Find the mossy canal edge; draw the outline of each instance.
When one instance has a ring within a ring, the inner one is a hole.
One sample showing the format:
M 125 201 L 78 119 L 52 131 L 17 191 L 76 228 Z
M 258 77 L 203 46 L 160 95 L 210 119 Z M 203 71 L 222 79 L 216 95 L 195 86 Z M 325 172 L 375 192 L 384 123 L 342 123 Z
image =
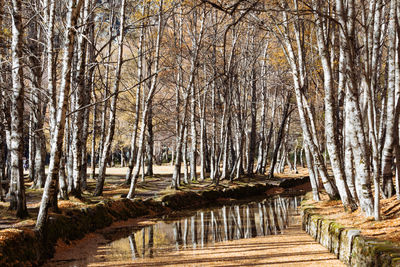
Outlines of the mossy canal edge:
M 308 200 L 312 198 L 312 194 L 308 193 L 303 201 L 301 205 L 302 213 L 302 228 L 318 242 L 325 247 L 332 253 L 336 255 L 338 259 L 350 266 L 369 267 L 378 266 L 382 267 L 391 266 L 400 266 L 400 245 L 390 241 L 379 240 L 362 236 L 361 231 L 358 229 L 344 226 L 332 220 L 327 219 L 320 215 L 312 205 L 306 204 Z

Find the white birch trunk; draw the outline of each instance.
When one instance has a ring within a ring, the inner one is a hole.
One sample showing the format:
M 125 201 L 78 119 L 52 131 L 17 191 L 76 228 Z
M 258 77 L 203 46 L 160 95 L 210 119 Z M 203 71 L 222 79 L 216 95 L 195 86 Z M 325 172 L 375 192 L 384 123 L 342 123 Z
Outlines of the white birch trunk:
M 191 182 L 190 178 L 189 177 L 189 165 L 191 164 L 188 164 L 188 128 L 187 124 L 185 124 L 184 129 L 182 149 L 181 154 L 182 152 L 183 168 L 184 168 L 183 175 L 183 182 L 186 184 L 190 184 Z M 187 119 L 185 119 L 185 123 L 187 123 Z M 185 113 L 185 117 L 187 116 Z
M 42 233 L 46 225 L 48 212 L 51 202 L 51 198 L 56 190 L 57 181 L 57 177 L 59 173 L 59 167 L 61 152 L 63 144 L 63 140 L 67 107 L 67 103 L 70 87 L 71 69 L 75 36 L 76 33 L 74 28 L 76 24 L 80 9 L 83 2 L 82 0 L 71 0 L 68 4 L 68 11 L 66 28 L 65 33 L 65 41 L 63 47 L 62 72 L 59 93 L 59 97 L 57 107 L 52 107 L 56 116 L 51 118 L 52 129 L 50 157 L 49 172 L 46 180 L 36 224 L 36 228 Z M 48 27 L 49 27 L 47 44 L 48 62 L 48 82 L 49 90 L 54 98 L 56 94 L 53 77 L 55 71 L 53 68 L 53 54 L 54 22 L 55 0 L 49 0 L 45 6 L 49 8 Z M 51 104 L 55 105 L 55 101 Z
M 308 120 L 311 114 L 306 114 L 306 103 L 303 91 L 305 89 L 307 81 L 304 75 L 304 67 L 303 53 L 298 50 L 298 57 L 295 56 L 294 49 L 290 41 L 291 39 L 287 31 L 287 25 L 285 31 L 286 32 L 281 32 L 282 37 L 281 41 L 288 61 L 291 68 L 297 104 L 301 127 L 303 132 L 304 140 L 313 156 L 315 162 L 314 163 L 318 169 L 319 174 L 321 175 L 322 183 L 330 198 L 335 198 L 338 192 L 336 187 L 327 175 L 326 167 L 324 166 L 322 157 L 319 150 L 318 144 L 315 142 L 316 136 L 314 136 L 312 127 L 309 125 Z M 297 27 L 296 31 L 297 49 L 300 50 L 304 48 L 300 45 L 299 47 L 299 30 Z M 287 24 L 288 19 L 286 11 L 284 11 L 284 18 Z
M 198 57 L 203 36 L 205 17 L 206 13 L 204 11 L 201 18 L 200 25 L 199 33 L 197 35 L 197 28 L 196 30 L 197 22 L 197 13 L 195 9 L 193 18 L 194 22 L 194 31 L 192 34 L 192 44 L 193 54 L 191 67 L 190 72 L 190 82 L 189 86 L 190 90 L 190 99 L 191 97 L 190 108 L 191 143 L 190 150 L 190 177 L 191 181 L 197 181 L 197 147 L 197 143 L 196 116 L 196 87 L 194 82 L 197 68 Z
M 174 165 L 174 171 L 173 173 L 171 187 L 177 189 L 179 188 L 180 184 L 181 168 L 182 158 L 186 158 L 186 149 L 182 153 L 182 148 L 184 140 L 185 139 L 186 139 L 187 134 L 185 134 L 186 130 L 186 125 L 185 127 L 186 122 L 188 101 L 188 97 L 186 93 L 184 104 L 184 110 L 183 115 L 178 131 L 178 139 L 176 143 L 176 150 L 175 148 L 176 153 Z M 188 180 L 186 176 L 185 181 L 185 183 L 188 183 Z
M 260 174 L 264 174 L 265 170 L 263 167 L 264 165 L 264 160 L 266 156 L 266 136 L 265 138 L 266 125 L 265 121 L 267 116 L 268 104 L 266 80 L 265 75 L 266 77 L 266 68 L 265 63 L 267 56 L 268 47 L 269 43 L 267 41 L 264 48 L 263 57 L 261 63 L 261 74 L 260 72 L 261 78 L 261 103 L 262 101 L 261 110 L 261 117 L 260 136 L 260 140 L 258 154 L 258 160 L 256 170 L 256 172 Z
M 102 195 L 105 180 L 106 170 L 106 162 L 108 158 L 110 152 L 115 130 L 115 125 L 117 102 L 119 91 L 121 76 L 121 72 L 123 61 L 123 50 L 125 31 L 125 13 L 126 5 L 125 0 L 121 0 L 120 21 L 120 28 L 118 44 L 118 57 L 117 64 L 115 72 L 115 79 L 113 87 L 113 96 L 111 100 L 110 110 L 109 117 L 109 125 L 107 130 L 107 134 L 104 145 L 102 153 L 101 160 L 99 164 L 99 172 L 95 190 L 94 195 L 98 196 Z
M 335 180 L 341 199 L 345 209 L 355 210 L 357 207 L 352 198 L 346 182 L 343 161 L 340 154 L 339 144 L 338 143 L 339 137 L 335 135 L 337 134 L 335 127 L 335 109 L 332 73 L 329 50 L 326 44 L 327 40 L 329 37 L 324 29 L 326 27 L 324 24 L 325 22 L 323 17 L 316 13 L 317 41 L 320 59 L 322 64 L 324 77 L 325 105 L 325 133 L 327 141 L 327 148 L 329 153 L 329 157 Z M 313 1 L 314 9 L 321 5 L 321 1 Z
M 207 147 L 206 132 L 206 120 L 205 116 L 206 110 L 206 105 L 207 93 L 209 89 L 208 87 L 207 80 L 206 65 L 203 66 L 204 84 L 204 88 L 206 88 L 202 97 L 199 93 L 199 104 L 200 126 L 200 181 L 204 181 L 206 177 L 205 178 L 206 172 L 206 157 L 207 150 L 206 145 Z
M 15 209 L 17 218 L 25 218 L 28 214 L 26 204 L 23 170 L 23 122 L 24 100 L 23 70 L 21 65 L 22 55 L 23 36 L 22 13 L 22 0 L 13 0 L 11 13 L 12 19 L 12 41 L 11 45 L 12 61 L 12 80 L 11 111 L 11 142 L 10 149 L 11 159 L 10 205 L 10 209 Z
M 393 0 L 390 3 L 390 14 L 388 28 L 388 78 L 386 114 L 386 128 L 385 139 L 382 154 L 382 188 L 385 197 L 390 198 L 393 193 L 393 172 L 392 174 L 393 157 L 394 141 L 396 125 L 395 124 L 396 110 L 395 88 L 396 84 L 396 55 L 397 53 L 396 48 L 397 26 L 396 19 L 397 7 L 396 9 L 397 1 Z
M 211 97 L 211 102 L 212 122 L 212 126 L 211 149 L 211 158 L 210 179 L 216 184 L 216 176 L 219 171 L 219 167 L 217 164 L 218 160 L 217 159 L 217 151 L 216 136 L 217 132 L 216 121 L 216 84 L 215 80 L 216 72 L 216 46 L 217 26 L 218 24 L 214 22 L 216 20 L 217 12 L 215 12 L 215 17 L 214 15 L 212 19 L 214 24 L 214 33 L 212 47 L 212 59 L 213 79 L 211 85 L 212 94 Z
M 139 38 L 138 59 L 138 67 L 137 65 L 138 71 L 137 75 L 138 77 L 138 85 L 136 89 L 135 100 L 135 112 L 136 116 L 135 117 L 134 126 L 131 134 L 130 155 L 128 163 L 128 169 L 126 174 L 125 181 L 128 185 L 131 183 L 133 167 L 135 162 L 136 154 L 136 144 L 138 128 L 139 121 L 140 115 L 140 103 L 142 86 L 143 74 L 143 55 L 144 39 L 145 27 L 144 20 L 142 20 L 140 34 Z M 145 16 L 145 6 L 143 2 L 142 15 Z
M 72 174 L 73 180 L 72 192 L 71 193 L 77 197 L 81 197 L 82 190 L 81 189 L 81 183 L 82 173 L 87 171 L 82 169 L 82 148 L 87 145 L 83 143 L 83 139 L 84 129 L 83 129 L 85 110 L 81 110 L 84 105 L 87 87 L 85 73 L 87 44 L 86 37 L 88 30 L 88 22 L 89 0 L 84 0 L 83 6 L 83 16 L 81 20 L 82 24 L 85 25 L 78 40 L 77 57 L 78 61 L 77 72 L 77 88 L 75 94 L 75 100 L 74 107 L 77 111 L 74 113 L 75 118 L 72 129 L 72 142 L 73 166 Z
M 313 161 L 312 156 L 310 152 L 306 143 L 304 145 L 304 152 L 307 165 L 307 166 L 309 170 L 310 181 L 312 189 L 313 197 L 314 201 L 320 201 L 319 191 L 318 187 L 318 180 L 317 182 L 318 177 L 314 171 L 314 169 L 312 166 L 313 164 L 312 159 Z
M 345 99 L 346 120 L 349 120 L 349 136 L 352 148 L 356 170 L 356 188 L 362 210 L 369 216 L 373 215 L 373 203 L 370 180 L 370 160 L 368 151 L 366 138 L 363 126 L 363 120 L 359 100 L 359 95 L 355 69 L 356 51 L 354 26 L 355 22 L 355 11 L 354 0 L 347 3 L 347 10 L 344 9 L 344 5 L 342 0 L 336 0 L 336 6 L 338 17 L 341 41 L 341 45 L 345 55 L 340 59 L 345 61 L 347 85 Z
M 96 129 L 97 111 L 97 104 L 95 104 L 94 106 L 93 104 L 92 127 L 92 132 L 91 151 L 91 179 L 95 179 L 95 175 L 96 159 L 96 139 L 97 133 Z M 93 85 L 92 92 L 92 98 L 96 103 L 95 90 L 94 92 L 94 87 Z
M 251 72 L 251 82 L 252 80 L 251 89 L 252 87 L 251 91 L 250 120 L 250 129 L 249 142 L 248 149 L 247 174 L 251 176 L 252 176 L 254 171 L 254 161 L 256 149 L 256 132 L 257 128 L 256 124 L 257 118 L 257 96 L 256 92 L 257 88 L 256 83 L 257 82 L 256 77 L 256 73 L 255 66 L 253 66 L 253 68 Z
M 157 29 L 157 38 L 155 46 L 156 47 L 155 56 L 154 73 L 149 91 L 145 100 L 144 107 L 142 114 L 141 123 L 141 129 L 139 137 L 139 142 L 137 154 L 135 167 L 130 186 L 130 189 L 127 196 L 128 199 L 132 199 L 134 197 L 136 185 L 140 171 L 141 167 L 141 157 L 143 156 L 145 131 L 146 130 L 147 118 L 149 106 L 148 106 L 152 99 L 156 88 L 159 69 L 160 54 L 160 50 L 162 31 L 162 24 L 164 23 L 163 18 L 163 0 L 161 0 L 159 4 L 158 22 Z

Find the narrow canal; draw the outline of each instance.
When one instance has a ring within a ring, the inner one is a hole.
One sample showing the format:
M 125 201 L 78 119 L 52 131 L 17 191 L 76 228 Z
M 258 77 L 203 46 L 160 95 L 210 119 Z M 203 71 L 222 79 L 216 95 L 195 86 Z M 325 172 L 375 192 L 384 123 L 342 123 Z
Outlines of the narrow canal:
M 296 266 L 342 266 L 340 262 L 324 248 L 316 243 L 300 229 L 300 217 L 298 207 L 302 197 L 277 197 L 254 202 L 228 205 L 217 208 L 197 210 L 179 216 L 171 215 L 159 221 L 141 224 L 136 223 L 106 230 L 82 241 L 74 248 L 59 248 L 54 258 L 48 262 L 46 266 L 66 266 L 70 267 L 81 266 L 235 266 L 254 265 L 265 266 L 269 265 Z

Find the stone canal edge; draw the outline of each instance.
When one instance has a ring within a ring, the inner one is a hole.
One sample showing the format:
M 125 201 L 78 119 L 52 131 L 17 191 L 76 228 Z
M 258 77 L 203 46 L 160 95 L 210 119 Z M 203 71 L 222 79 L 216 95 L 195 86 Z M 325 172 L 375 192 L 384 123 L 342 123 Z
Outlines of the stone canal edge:
M 341 261 L 351 266 L 369 267 L 378 266 L 400 266 L 400 246 L 392 242 L 388 241 L 379 240 L 362 236 L 360 230 L 354 228 L 346 227 L 332 220 L 327 219 L 320 215 L 313 206 L 304 204 L 307 200 L 312 198 L 312 194 L 308 193 L 302 203 L 301 207 L 302 213 L 302 229 L 312 236 L 315 240 L 337 256 Z

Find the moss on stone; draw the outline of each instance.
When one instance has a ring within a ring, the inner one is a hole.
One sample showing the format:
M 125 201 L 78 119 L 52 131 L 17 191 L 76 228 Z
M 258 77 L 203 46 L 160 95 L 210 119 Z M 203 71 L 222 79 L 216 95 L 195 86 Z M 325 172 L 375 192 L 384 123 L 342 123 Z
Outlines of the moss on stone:
M 397 258 L 392 258 L 392 263 L 391 261 L 392 266 L 400 266 L 400 257 L 395 257 Z
M 307 229 L 308 233 L 315 238 L 343 261 L 352 266 L 400 266 L 400 247 L 396 244 L 392 242 L 369 239 L 358 235 L 354 236 L 354 231 L 357 229 L 350 228 L 346 228 L 342 225 L 333 221 L 324 219 L 321 215 L 317 214 L 313 208 L 306 205 L 308 199 L 312 198 L 312 194 L 307 194 L 305 199 L 302 203 L 303 229 Z M 329 228 L 327 229 L 327 224 L 329 224 Z

